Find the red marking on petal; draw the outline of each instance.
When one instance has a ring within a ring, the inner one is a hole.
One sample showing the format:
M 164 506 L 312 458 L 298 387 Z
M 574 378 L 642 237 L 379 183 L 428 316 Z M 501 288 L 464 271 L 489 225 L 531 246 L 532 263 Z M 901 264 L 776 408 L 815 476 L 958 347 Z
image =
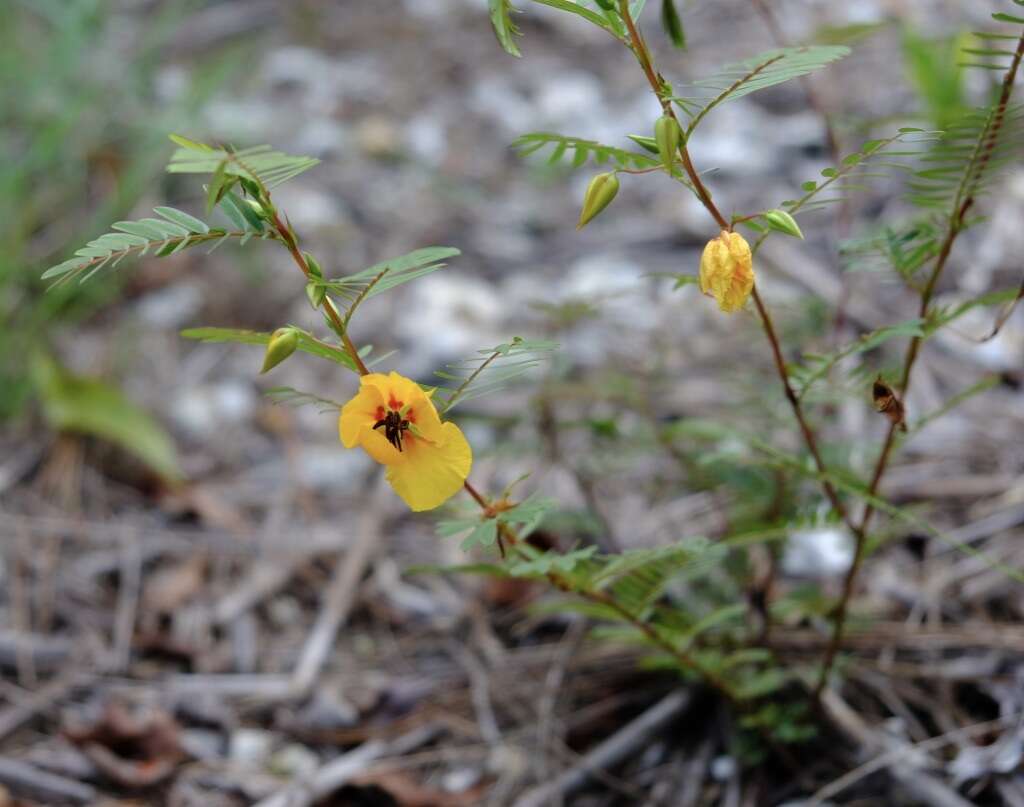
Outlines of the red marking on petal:
M 386 409 L 382 406 L 378 406 L 376 412 L 376 420 L 383 420 L 386 416 Z
M 402 401 L 397 401 L 392 393 L 389 400 L 389 407 L 393 410 L 400 410 L 403 404 Z

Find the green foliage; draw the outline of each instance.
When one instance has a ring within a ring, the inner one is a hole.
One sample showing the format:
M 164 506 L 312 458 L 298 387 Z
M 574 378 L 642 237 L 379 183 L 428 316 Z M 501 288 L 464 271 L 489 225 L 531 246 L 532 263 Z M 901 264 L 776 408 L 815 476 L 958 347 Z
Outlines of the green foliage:
M 662 0 L 661 17 L 662 26 L 674 46 L 681 50 L 685 50 L 686 46 L 686 39 L 685 30 L 675 4 L 675 0 Z
M 864 269 L 891 268 L 908 281 L 937 254 L 939 228 L 933 216 L 916 220 L 902 227 L 886 226 L 878 233 L 863 238 L 849 240 L 840 245 L 840 253 L 850 269 Z
M 843 359 L 873 350 L 893 338 L 908 338 L 925 336 L 924 321 L 920 319 L 913 319 L 893 325 L 881 327 L 862 336 L 852 343 L 827 354 L 806 353 L 800 366 L 787 368 L 790 379 L 799 398 L 804 398 L 815 382 L 827 377 L 832 368 Z
M 310 285 L 325 289 L 341 297 L 346 303 L 346 324 L 358 306 L 365 300 L 403 284 L 447 267 L 445 259 L 461 254 L 457 248 L 435 246 L 422 248 L 398 257 L 377 264 L 353 274 L 330 280 L 313 279 Z
M 976 199 L 986 193 L 994 176 L 1007 166 L 1018 160 L 1024 140 L 1024 105 L 1011 105 L 1002 114 L 996 104 L 988 108 L 968 112 L 948 128 L 921 159 L 922 164 L 908 184 L 910 201 L 921 207 L 950 212 L 957 211 L 967 199 Z
M 168 480 L 181 479 L 173 443 L 162 427 L 147 413 L 128 399 L 115 387 L 101 380 L 73 375 L 42 352 L 33 356 L 32 375 L 35 389 L 42 405 L 41 411 L 48 425 L 54 430 L 91 436 L 113 443 L 133 455 L 160 476 Z
M 274 403 L 288 405 L 296 408 L 308 405 L 316 405 L 321 413 L 340 411 L 343 405 L 331 399 L 324 398 L 311 393 L 303 392 L 287 386 L 281 386 L 266 390 L 264 394 Z
M 290 155 L 273 149 L 267 144 L 239 150 L 216 148 L 176 135 L 171 138 L 180 146 L 173 154 L 167 169 L 170 173 L 210 174 L 246 179 L 270 190 L 319 164 L 319 159 Z
M 592 4 L 599 9 L 595 11 L 574 0 L 533 0 L 533 2 L 573 14 L 603 29 L 614 36 L 621 39 L 625 33 L 622 22 L 614 11 L 602 10 L 598 4 Z
M 182 330 L 181 337 L 206 342 L 230 342 L 266 346 L 270 341 L 272 334 L 247 330 L 211 327 L 204 327 Z M 356 368 L 352 359 L 343 347 L 330 344 L 315 337 L 308 332 L 294 326 L 288 326 L 295 329 L 299 339 L 297 349 L 315 356 L 327 359 L 356 372 Z M 364 347 L 359 355 L 364 355 L 368 349 Z
M 466 536 L 461 545 L 463 550 L 467 551 L 477 546 L 488 547 L 496 542 L 500 526 L 514 529 L 520 539 L 525 539 L 539 526 L 556 503 L 550 499 L 536 496 L 532 496 L 490 518 L 485 514 L 477 514 L 440 521 L 437 526 L 437 532 L 441 537 Z M 503 567 L 502 576 L 509 573 L 508 568 Z
M 514 577 L 543 578 L 553 574 L 564 575 L 572 574 L 578 564 L 591 558 L 597 551 L 597 546 L 591 546 L 565 553 L 561 553 L 554 551 L 542 552 L 525 543 L 520 549 L 520 553 L 526 556 L 527 560 L 513 560 L 507 567 L 509 574 Z
M 28 362 L 36 347 L 47 347 L 55 327 L 74 325 L 115 299 L 121 282 L 88 285 L 66 284 L 47 292 L 39 274 L 66 256 L 70 245 L 81 244 L 115 220 L 126 217 L 163 167 L 160 146 L 173 122 L 195 117 L 197 108 L 222 86 L 248 48 L 241 42 L 232 51 L 197 54 L 190 59 L 188 83 L 172 99 L 155 91 L 155 84 L 166 60 L 167 46 L 188 10 L 184 4 L 164 4 L 152 10 L 141 33 L 128 46 L 123 37 L 125 16 L 110 2 L 65 2 L 43 1 L 6 3 L 0 29 L 0 73 L 5 77 L 0 109 L 0 279 L 0 421 L 21 413 L 32 392 Z M 96 58 L 124 46 L 133 54 L 131 69 L 125 69 L 118 58 Z
M 646 155 L 610 146 L 595 141 L 546 132 L 535 132 L 521 135 L 513 142 L 512 147 L 519 150 L 520 156 L 527 156 L 550 146 L 555 146 L 548 160 L 550 165 L 561 161 L 571 154 L 571 165 L 575 168 L 583 166 L 589 159 L 600 165 L 611 162 L 622 168 L 646 169 L 660 165 L 660 160 Z M 658 154 L 656 145 L 653 153 Z
M 963 37 L 936 39 L 924 39 L 908 27 L 903 34 L 903 54 L 909 76 L 926 108 L 930 120 L 937 129 L 944 129 L 952 122 L 958 119 L 967 109 L 964 97 L 963 82 L 963 70 L 958 60 L 961 50 L 965 44 Z
M 212 229 L 204 222 L 182 211 L 168 207 L 156 207 L 155 212 L 163 218 L 147 218 L 136 221 L 118 221 L 111 226 L 113 231 L 96 238 L 77 250 L 73 257 L 46 270 L 41 277 L 45 279 L 59 278 L 64 281 L 78 276 L 82 283 L 97 273 L 109 263 L 114 268 L 127 257 L 141 257 L 152 251 L 155 257 L 165 257 L 199 244 L 245 236 L 245 231 L 231 232 L 220 228 Z
M 511 0 L 488 0 L 492 26 L 498 41 L 506 52 L 513 56 L 520 57 L 521 53 L 514 39 L 522 34 L 512 21 L 511 16 L 516 10 L 513 6 Z
M 443 393 L 441 412 L 447 412 L 458 403 L 503 389 L 513 380 L 535 367 L 557 348 L 557 343 L 546 340 L 526 340 L 515 336 L 510 342 L 477 351 L 478 355 L 447 366 L 445 371 L 436 371 L 435 374 L 447 383 L 439 388 Z
M 886 138 L 865 141 L 859 150 L 846 155 L 839 165 L 821 170 L 822 180 L 810 180 L 801 184 L 804 194 L 796 199 L 782 201 L 781 206 L 790 216 L 819 210 L 840 202 L 852 194 L 866 189 L 865 181 L 877 178 L 885 178 L 890 175 L 878 169 L 886 168 L 891 171 L 912 172 L 915 160 L 926 153 L 926 148 L 935 141 L 937 134 L 913 127 L 905 127 L 898 130 L 897 134 Z M 742 222 L 761 234 L 752 249 L 755 254 L 769 233 L 768 223 L 762 224 L 755 220 Z M 876 248 L 879 243 L 864 241 L 860 246 Z M 854 241 L 846 244 L 848 252 L 857 252 Z
M 690 136 L 704 116 L 720 104 L 743 97 L 753 92 L 780 84 L 818 70 L 849 54 L 849 47 L 835 45 L 817 45 L 801 47 L 779 49 L 766 52 L 747 60 L 723 66 L 710 77 L 694 82 L 688 95 L 674 96 L 670 99 L 692 119 L 686 129 L 686 138 Z

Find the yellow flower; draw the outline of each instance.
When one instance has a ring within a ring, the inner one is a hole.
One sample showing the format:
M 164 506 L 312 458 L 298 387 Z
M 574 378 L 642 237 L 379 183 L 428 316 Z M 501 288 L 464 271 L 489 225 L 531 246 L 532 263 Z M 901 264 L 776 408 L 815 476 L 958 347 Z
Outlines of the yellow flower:
M 754 280 L 751 251 L 747 242 L 740 234 L 723 230 L 718 238 L 710 240 L 706 245 L 701 258 L 699 277 L 701 291 L 714 297 L 717 301 L 721 310 L 725 312 L 733 312 L 743 307 L 753 288 Z
M 342 408 L 339 420 L 340 440 L 348 449 L 360 445 L 373 459 L 387 467 L 386 478 L 400 497 L 416 512 L 438 507 L 460 489 L 468 475 L 472 464 L 472 451 L 461 430 L 453 422 L 442 423 L 430 396 L 411 380 L 391 371 L 389 375 L 373 373 L 362 376 L 360 392 Z

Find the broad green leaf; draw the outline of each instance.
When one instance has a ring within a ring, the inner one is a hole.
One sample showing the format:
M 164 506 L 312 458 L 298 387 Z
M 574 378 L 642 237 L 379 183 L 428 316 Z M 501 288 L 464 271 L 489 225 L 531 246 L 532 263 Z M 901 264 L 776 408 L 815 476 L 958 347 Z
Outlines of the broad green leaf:
M 38 354 L 33 357 L 32 370 L 33 383 L 42 405 L 42 413 L 49 426 L 58 431 L 82 434 L 111 442 L 133 455 L 166 480 L 176 480 L 182 477 L 171 438 L 158 422 L 143 409 L 131 401 L 117 388 L 102 380 L 77 376 L 62 368 L 49 356 Z

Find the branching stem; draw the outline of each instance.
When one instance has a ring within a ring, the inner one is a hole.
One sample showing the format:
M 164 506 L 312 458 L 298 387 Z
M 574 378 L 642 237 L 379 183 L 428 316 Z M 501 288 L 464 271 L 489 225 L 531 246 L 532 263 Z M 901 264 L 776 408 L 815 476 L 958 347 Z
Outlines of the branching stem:
M 1003 79 L 1000 96 L 989 124 L 979 140 L 977 160 L 970 161 L 951 210 L 943 243 L 937 255 L 933 269 L 922 292 L 918 315 L 921 320 L 926 321 L 935 289 L 951 254 L 955 239 L 964 228 L 965 218 L 976 200 L 968 184 L 972 176 L 976 178 L 982 175 L 990 160 L 1001 130 L 1017 73 L 1024 55 L 1024 34 L 1021 34 L 1011 63 Z M 865 552 L 867 530 L 874 512 L 870 501 L 876 494 L 893 452 L 898 424 L 891 423 L 874 469 L 868 491 L 868 501 L 859 524 L 853 557 L 845 578 L 833 625 L 833 632 L 823 658 L 820 676 L 815 691 L 815 700 L 819 699 L 826 685 L 842 640 L 848 608 Z M 901 396 L 906 399 L 912 372 L 924 337 L 914 335 L 909 343 L 899 386 Z

